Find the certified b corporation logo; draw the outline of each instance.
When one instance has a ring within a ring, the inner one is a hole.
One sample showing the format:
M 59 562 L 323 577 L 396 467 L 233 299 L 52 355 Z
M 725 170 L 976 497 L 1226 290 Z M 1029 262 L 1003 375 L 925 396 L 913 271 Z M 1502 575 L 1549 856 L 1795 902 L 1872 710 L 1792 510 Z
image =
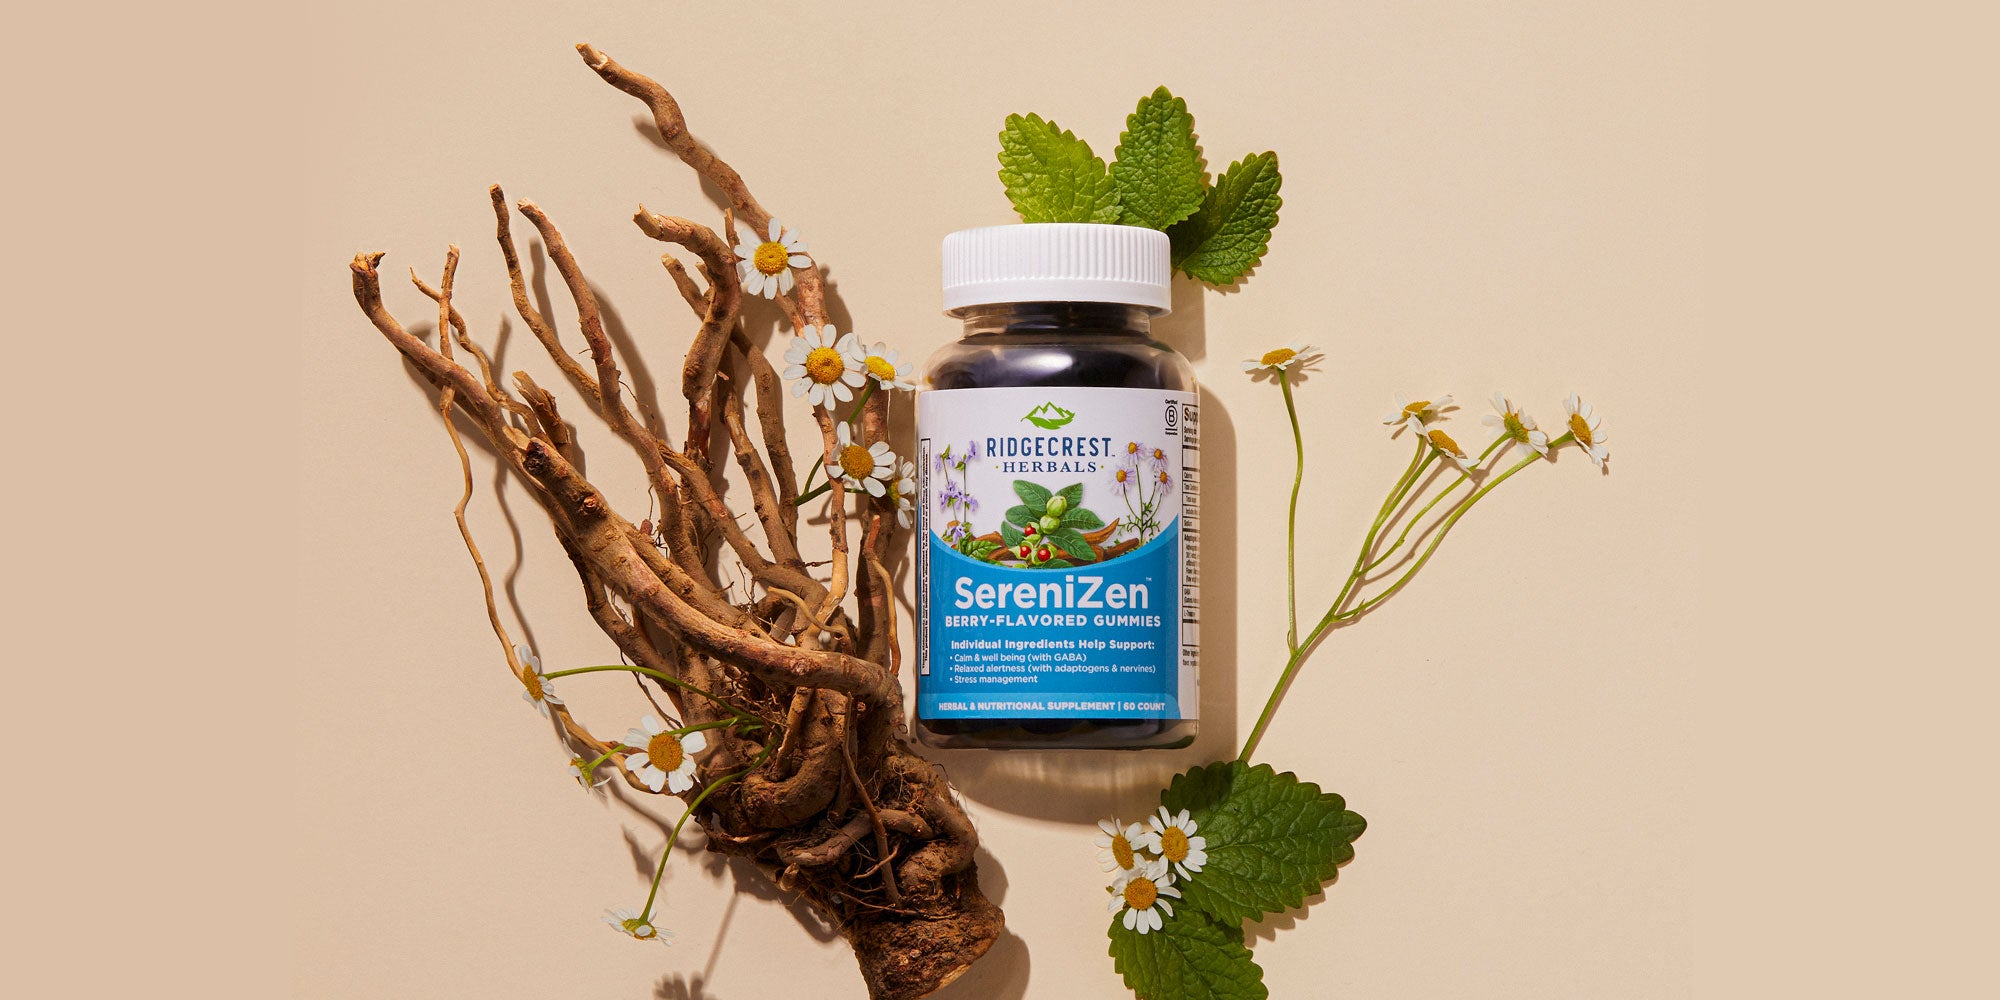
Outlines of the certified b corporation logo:
M 1074 412 L 1058 406 L 1052 402 L 1046 402 L 1028 412 L 1022 419 L 1044 429 L 1055 430 L 1067 425 L 1074 417 Z

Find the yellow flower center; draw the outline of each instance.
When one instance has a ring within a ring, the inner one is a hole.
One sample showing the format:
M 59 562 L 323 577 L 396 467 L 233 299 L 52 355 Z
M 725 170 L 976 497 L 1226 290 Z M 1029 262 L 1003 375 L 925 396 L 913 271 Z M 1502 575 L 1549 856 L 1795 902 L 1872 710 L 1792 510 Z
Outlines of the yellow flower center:
M 1114 860 L 1120 869 L 1128 870 L 1134 867 L 1135 861 L 1134 849 L 1128 839 L 1122 834 L 1113 835 L 1111 847 Z
M 1431 401 L 1427 400 L 1419 400 L 1406 405 L 1403 412 L 1408 415 L 1421 417 L 1422 414 L 1429 409 L 1431 405 Z
M 804 365 L 808 378 L 821 385 L 828 385 L 838 380 L 845 371 L 845 361 L 840 352 L 832 347 L 819 347 L 813 349 L 807 356 Z
M 1161 855 L 1169 861 L 1177 863 L 1185 861 L 1188 855 L 1190 847 L 1189 841 L 1184 831 L 1175 827 L 1168 827 L 1161 836 Z
M 1569 427 L 1576 440 L 1586 447 L 1591 447 L 1594 443 L 1590 427 L 1581 414 L 1571 414 L 1569 418 Z
M 1506 434 L 1517 441 L 1525 443 L 1529 440 L 1527 429 L 1520 419 L 1518 414 L 1510 411 L 1503 416 L 1503 423 Z
M 526 673 L 524 683 L 531 698 L 540 702 L 544 696 L 544 689 L 541 677 L 538 673 L 531 670 Z
M 1168 474 L 1163 471 L 1158 474 L 1158 479 L 1161 484 L 1165 484 L 1169 482 Z
M 1465 454 L 1453 439 L 1440 429 L 1432 429 L 1427 432 L 1428 438 L 1434 446 L 1443 451 L 1456 456 Z
M 895 366 L 880 356 L 870 355 L 864 361 L 864 366 L 869 373 L 881 382 L 890 382 L 895 380 L 897 376 L 897 371 Z
M 787 248 L 779 242 L 764 242 L 757 247 L 752 257 L 753 265 L 761 274 L 772 275 L 780 273 L 787 267 L 789 255 Z
M 1155 448 L 1152 452 L 1152 458 L 1156 461 L 1164 461 L 1165 455 L 1163 449 Z
M 1122 484 L 1127 481 L 1129 474 L 1128 470 L 1121 468 L 1114 471 L 1114 475 L 1115 481 Z
M 843 472 L 850 477 L 860 479 L 868 477 L 875 468 L 874 458 L 869 449 L 857 444 L 844 446 L 840 453 L 839 463 Z
M 682 765 L 685 756 L 683 748 L 677 736 L 671 733 L 663 733 L 652 737 L 648 744 L 647 751 L 651 765 L 667 772 L 673 772 Z
M 1128 906 L 1135 910 L 1144 910 L 1150 908 L 1156 900 L 1158 895 L 1157 887 L 1151 878 L 1135 877 L 1128 880 L 1123 891 L 1123 896 Z
M 1139 449 L 1139 445 L 1135 442 L 1128 442 L 1127 450 L 1128 454 L 1135 454 Z
M 1282 365 L 1295 357 L 1297 352 L 1289 348 L 1278 348 L 1264 354 L 1260 360 L 1262 365 L 1269 366 L 1275 366 Z
M 635 918 L 623 921 L 623 925 L 626 931 L 632 936 L 639 939 L 648 939 L 656 935 L 656 930 L 648 922 Z

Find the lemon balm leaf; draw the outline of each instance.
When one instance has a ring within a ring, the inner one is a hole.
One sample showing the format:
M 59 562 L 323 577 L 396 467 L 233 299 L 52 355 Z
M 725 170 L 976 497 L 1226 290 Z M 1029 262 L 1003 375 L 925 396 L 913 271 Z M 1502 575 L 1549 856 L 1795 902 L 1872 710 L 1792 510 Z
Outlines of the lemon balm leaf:
M 1087 531 L 1101 529 L 1104 525 L 1102 519 L 1093 512 L 1085 508 L 1073 508 L 1063 513 L 1063 522 L 1066 527 Z
M 1243 943 L 1243 932 L 1239 924 L 1223 924 L 1199 911 L 1177 906 L 1173 915 L 1165 918 L 1161 928 L 1144 934 L 1123 928 L 1122 915 L 1113 917 L 1109 930 L 1110 954 L 1127 987 L 1139 997 L 1155 1000 L 1262 1000 L 1269 995 L 1259 967 Z
M 1172 265 L 1195 279 L 1221 286 L 1235 284 L 1261 261 L 1279 217 L 1281 177 L 1275 152 L 1255 153 L 1229 166 L 1206 193 L 1199 210 L 1167 231 L 1172 243 Z
M 1029 480 L 1014 480 L 1013 489 L 1031 513 L 1032 517 L 1039 518 L 1046 509 L 1049 499 L 1053 494 L 1046 488 Z M 1012 509 L 1008 512 L 1011 516 Z
M 1055 494 L 1060 496 L 1064 499 L 1066 508 L 1071 509 L 1078 508 L 1082 502 L 1083 486 L 1080 482 L 1064 487 Z
M 1247 766 L 1238 760 L 1202 766 L 1176 776 L 1162 795 L 1162 804 L 1171 812 L 1187 809 L 1206 843 L 1207 860 L 1199 873 L 1181 885 L 1184 908 L 1203 911 L 1225 922 L 1256 919 L 1297 906 L 1337 877 L 1339 865 L 1353 858 L 1352 842 L 1365 830 L 1365 819 L 1345 807 L 1344 799 L 1288 772 L 1277 773 L 1268 765 Z
M 1136 109 L 1128 118 L 1109 171 L 1117 191 L 1123 224 L 1163 230 L 1193 214 L 1203 204 L 1207 168 L 1185 102 L 1162 86 L 1139 101 Z
M 1095 561 L 1096 557 L 1089 544 L 1075 528 L 1065 526 L 1054 531 L 1048 532 L 1045 537 L 1049 543 L 1062 549 L 1075 559 L 1084 562 Z
M 1094 154 L 1086 141 L 1035 114 L 1008 116 L 1000 133 L 999 174 L 1009 199 L 1025 223 L 1052 222 L 1116 223 L 1120 216 L 1118 195 L 1104 161 Z

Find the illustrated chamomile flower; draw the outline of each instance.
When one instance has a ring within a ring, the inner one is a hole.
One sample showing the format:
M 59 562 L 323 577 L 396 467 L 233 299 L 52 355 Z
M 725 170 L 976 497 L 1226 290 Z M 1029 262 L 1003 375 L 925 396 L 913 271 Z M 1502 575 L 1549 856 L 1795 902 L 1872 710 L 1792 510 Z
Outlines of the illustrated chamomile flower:
M 1123 908 L 1122 926 L 1141 934 L 1160 929 L 1164 923 L 1164 916 L 1172 916 L 1172 908 L 1166 897 L 1180 898 L 1181 892 L 1172 886 L 1173 876 L 1164 861 L 1155 860 L 1118 877 L 1113 883 L 1108 912 L 1116 914 Z
M 1473 472 L 1478 462 L 1470 456 L 1442 428 L 1427 428 L 1422 433 L 1432 448 L 1467 475 Z
M 1245 360 L 1241 364 L 1244 372 L 1253 373 L 1253 377 L 1283 372 L 1296 365 L 1311 361 L 1316 357 L 1311 346 L 1294 340 L 1284 346 L 1266 352 L 1259 359 Z
M 1533 449 L 1537 454 L 1547 456 L 1549 435 L 1537 428 L 1535 421 L 1521 410 L 1501 393 L 1496 392 L 1491 400 L 1496 413 L 1483 416 L 1482 423 L 1488 426 L 1499 428 L 1503 436 Z
M 874 379 L 881 389 L 901 389 L 914 392 L 915 386 L 903 370 L 898 367 L 899 352 L 890 348 L 883 342 L 878 342 L 862 351 L 861 366 L 867 377 Z
M 1163 805 L 1156 816 L 1149 817 L 1150 829 L 1144 834 L 1147 849 L 1159 855 L 1162 861 L 1167 862 L 1184 878 L 1201 871 L 1207 860 L 1205 837 L 1194 835 L 1198 825 L 1190 818 L 1190 812 L 1185 809 L 1171 815 Z
M 854 440 L 852 426 L 844 421 L 837 423 L 835 451 L 827 464 L 828 472 L 850 488 L 865 489 L 871 496 L 880 497 L 885 495 L 888 483 L 897 469 L 897 459 L 886 442 L 879 441 L 872 445 L 864 446 Z
M 915 477 L 916 470 L 914 462 L 904 461 L 889 485 L 887 494 L 895 505 L 898 524 L 906 529 L 911 526 L 917 485 Z
M 1121 827 L 1117 819 L 1099 820 L 1098 827 L 1103 833 L 1094 839 L 1099 849 L 1099 864 L 1104 871 L 1124 873 L 1134 871 L 1148 860 L 1135 853 L 1145 842 L 1147 834 L 1143 825 L 1135 822 Z
M 1608 450 L 1605 445 L 1606 437 L 1601 428 L 1602 420 L 1590 405 L 1582 400 L 1578 394 L 1572 393 L 1565 399 L 1564 406 L 1568 419 L 1568 428 L 1582 450 L 1598 468 L 1603 469 L 1608 459 Z
M 642 941 L 657 940 L 671 947 L 673 935 L 671 931 L 654 926 L 648 918 L 642 918 L 637 912 L 628 908 L 606 909 L 603 918 L 606 924 L 621 933 Z
M 1127 462 L 1114 463 L 1108 474 L 1109 486 L 1114 497 L 1124 498 L 1137 486 L 1139 475 L 1135 467 Z
M 1155 469 L 1154 478 L 1162 492 L 1171 485 L 1171 478 L 1169 473 L 1163 468 Z
M 1146 456 L 1157 470 L 1163 470 L 1167 468 L 1168 462 L 1167 454 L 1162 448 L 1154 447 L 1148 452 Z
M 570 757 L 569 766 L 570 775 L 581 785 L 589 789 L 601 787 L 612 780 L 613 775 L 609 773 L 604 774 L 593 781 L 590 777 L 597 772 L 592 766 L 593 758 L 578 755 Z
M 1423 434 L 1425 430 L 1424 425 L 1437 420 L 1444 410 L 1454 408 L 1453 397 L 1447 394 L 1434 400 L 1426 399 L 1411 400 L 1398 391 L 1395 395 L 1397 410 L 1385 416 L 1381 422 L 1399 429 L 1407 425 L 1414 433 Z
M 792 393 L 794 397 L 805 396 L 813 406 L 827 406 L 836 401 L 845 402 L 853 399 L 853 390 L 862 386 L 866 378 L 861 366 L 859 340 L 853 333 L 840 337 L 831 323 L 823 326 L 807 326 L 802 333 L 795 335 L 783 358 L 790 364 L 782 371 L 783 378 L 793 381 Z
M 811 262 L 806 245 L 796 230 L 786 230 L 774 217 L 768 223 L 765 240 L 753 244 L 746 238 L 735 247 L 739 277 L 746 293 L 774 298 L 791 290 L 796 282 L 790 270 L 810 266 Z
M 522 696 L 546 719 L 551 717 L 551 705 L 560 706 L 565 703 L 555 693 L 544 675 L 539 657 L 522 645 L 517 644 L 514 648 L 517 658 L 527 669 Z
M 699 731 L 680 733 L 672 731 L 656 716 L 648 715 L 642 718 L 641 726 L 628 731 L 625 744 L 644 748 L 626 757 L 624 766 L 656 793 L 663 787 L 676 794 L 692 787 L 696 768 L 693 756 L 706 748 L 705 735 Z

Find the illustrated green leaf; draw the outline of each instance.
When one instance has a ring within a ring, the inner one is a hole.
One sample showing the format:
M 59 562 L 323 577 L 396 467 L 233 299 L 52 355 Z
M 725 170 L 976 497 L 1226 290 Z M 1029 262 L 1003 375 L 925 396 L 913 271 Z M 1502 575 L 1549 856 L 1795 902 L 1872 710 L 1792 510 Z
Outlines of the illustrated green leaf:
M 1024 540 L 1023 532 L 1011 522 L 1003 521 L 999 530 L 1006 547 L 1011 548 L 1018 547 Z
M 1109 172 L 1119 196 L 1122 224 L 1165 230 L 1191 215 L 1201 207 L 1206 183 L 1206 165 L 1193 128 L 1194 122 L 1183 99 L 1172 96 L 1163 85 L 1139 101 L 1136 110 L 1128 117 Z
M 1056 493 L 1064 499 L 1066 508 L 1074 509 L 1080 506 L 1082 498 L 1083 486 L 1080 482 L 1064 487 Z
M 1262 1000 L 1269 995 L 1260 970 L 1244 943 L 1241 925 L 1220 923 L 1197 910 L 1177 906 L 1173 916 L 1165 917 L 1162 928 L 1143 934 L 1122 927 L 1122 914 L 1113 918 L 1109 931 L 1110 954 L 1127 987 L 1144 1000 Z
M 1080 562 L 1094 561 L 1096 556 L 1083 536 L 1073 528 L 1065 526 L 1054 531 L 1048 532 L 1044 536 L 1049 543 L 1063 550 Z
M 1086 508 L 1073 507 L 1064 513 L 1062 520 L 1065 527 L 1073 528 L 1087 531 L 1102 528 L 1105 524 L 1098 515 Z
M 1077 222 L 1116 223 L 1119 219 L 1118 195 L 1104 161 L 1092 152 L 1087 142 L 1038 115 L 1009 115 L 1000 134 L 999 173 L 1008 197 L 1025 222 Z
M 1169 812 L 1189 809 L 1198 835 L 1205 838 L 1207 859 L 1201 872 L 1181 883 L 1184 907 L 1204 911 L 1225 922 L 1255 919 L 1296 906 L 1338 876 L 1337 866 L 1353 857 L 1352 843 L 1365 829 L 1365 819 L 1345 807 L 1345 800 L 1287 772 L 1279 773 L 1263 763 L 1250 768 L 1239 761 L 1226 761 L 1192 769 L 1174 777 L 1160 799 Z
M 1041 564 L 1041 568 L 1049 569 L 1066 568 L 1072 568 L 1075 564 L 1063 558 L 1057 557 L 1048 560 Z
M 1040 515 L 1025 505 L 1016 505 L 1008 509 L 1003 515 L 1003 520 L 1019 525 L 1023 525 L 1038 519 Z
M 1013 489 L 1029 509 L 1030 516 L 1037 519 L 1043 515 L 1052 494 L 1049 490 L 1035 483 L 1025 480 L 1014 480 Z
M 1282 203 L 1279 193 L 1281 182 L 1276 153 L 1266 152 L 1249 156 L 1231 165 L 1207 192 L 1200 207 L 1194 214 L 1169 229 L 1173 266 L 1194 278 L 1217 285 L 1232 285 L 1258 264 L 1265 253 Z

